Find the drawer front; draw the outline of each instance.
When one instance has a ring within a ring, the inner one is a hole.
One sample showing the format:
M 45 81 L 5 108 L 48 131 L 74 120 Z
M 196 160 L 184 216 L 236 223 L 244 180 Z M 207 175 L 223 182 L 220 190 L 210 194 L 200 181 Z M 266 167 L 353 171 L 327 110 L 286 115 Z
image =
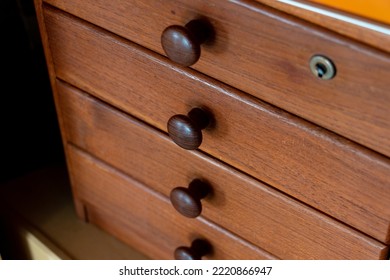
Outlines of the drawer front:
M 212 247 L 212 252 L 204 257 L 208 259 L 274 259 L 275 257 L 266 252 L 209 222 L 204 219 L 196 219 L 189 221 L 177 215 L 169 204 L 167 198 L 150 190 L 122 173 L 95 159 L 78 149 L 68 146 L 69 163 L 75 196 L 86 204 L 89 220 L 99 225 L 152 258 L 163 259 L 172 259 L 176 248 L 183 246 L 190 246 L 192 241 L 196 239 L 206 239 Z
M 193 67 L 198 70 L 275 105 L 373 149 L 390 156 L 390 90 L 390 56 L 341 37 L 251 1 L 219 1 L 193 0 L 128 1 L 116 0 L 111 1 L 95 0 L 84 1 L 68 0 L 48 0 L 48 2 L 159 53 L 163 53 L 160 43 L 161 34 L 166 27 L 172 25 L 183 25 L 195 18 L 206 17 L 215 28 L 215 39 L 202 47 L 201 59 Z M 309 67 L 309 61 L 312 56 L 318 54 L 328 56 L 335 63 L 337 74 L 333 80 L 321 80 L 312 74 Z
M 51 49 L 58 77 L 85 90 L 164 131 L 169 118 L 176 114 L 186 114 L 193 107 L 204 107 L 213 114 L 214 122 L 212 126 L 204 131 L 201 149 L 214 156 L 336 218 L 384 242 L 389 242 L 390 198 L 390 160 L 384 157 L 291 115 L 259 101 L 192 71 L 184 71 L 121 39 L 107 34 L 62 14 L 47 11 L 46 17 Z
M 385 257 L 387 250 L 386 246 L 332 219 L 317 212 L 311 208 L 281 194 L 273 189 L 254 180 L 216 161 L 210 159 L 198 152 L 190 152 L 179 149 L 164 135 L 123 114 L 119 113 L 69 86 L 58 84 L 58 90 L 69 141 L 100 158 L 139 181 L 168 197 L 172 189 L 179 186 L 187 187 L 195 178 L 206 182 L 212 190 L 202 201 L 202 216 L 216 223 L 277 256 L 286 259 L 374 259 Z

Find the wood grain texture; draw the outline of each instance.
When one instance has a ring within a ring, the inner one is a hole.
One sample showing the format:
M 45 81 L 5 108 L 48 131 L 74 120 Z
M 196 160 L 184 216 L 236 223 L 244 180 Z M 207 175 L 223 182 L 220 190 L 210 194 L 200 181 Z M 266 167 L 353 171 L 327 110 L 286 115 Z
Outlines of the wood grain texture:
M 274 259 L 274 256 L 243 240 L 210 222 L 202 218 L 189 220 L 177 214 L 171 206 L 167 198 L 150 190 L 131 178 L 84 153 L 71 147 L 69 157 L 72 167 L 72 175 L 75 189 L 78 197 L 85 201 L 87 206 L 88 218 L 91 222 L 95 223 L 127 243 L 135 247 L 150 257 L 156 259 L 172 259 L 176 248 L 183 246 L 190 246 L 192 241 L 196 239 L 204 239 L 210 242 L 213 251 L 204 258 L 209 259 Z
M 240 92 L 190 70 L 178 68 L 141 48 L 63 15 L 48 11 L 46 17 L 57 76 L 164 131 L 169 118 L 177 114 L 185 114 L 195 107 L 203 108 L 212 113 L 214 122 L 203 131 L 203 142 L 200 148 L 215 157 L 234 166 L 296 198 L 384 242 L 389 242 L 390 200 L 390 160 L 384 157 L 280 110 L 245 95 Z
M 191 1 L 177 0 L 133 1 L 113 0 L 109 2 L 102 0 L 76 1 L 66 0 L 50 0 L 48 2 L 161 54 L 164 54 L 160 42 L 160 37 L 165 27 L 176 24 L 182 25 L 195 18 L 204 17 L 212 24 L 215 30 L 215 39 L 203 46 L 200 61 L 192 67 L 197 70 L 235 87 L 245 91 L 259 98 L 380 152 L 390 157 L 390 116 L 389 112 L 390 100 L 390 55 L 350 40 L 252 1 L 213 1 L 197 0 Z M 320 80 L 311 73 L 309 67 L 309 59 L 316 54 L 327 56 L 333 61 L 337 69 L 337 74 L 334 79 L 327 81 Z
M 61 108 L 58 103 L 57 94 L 55 94 L 56 90 L 55 82 L 56 80 L 56 75 L 52 58 L 52 54 L 50 49 L 48 36 L 46 30 L 45 22 L 43 12 L 42 0 L 34 0 L 34 4 L 36 12 L 38 25 L 42 43 L 47 66 L 48 70 L 49 78 L 53 94 L 56 111 L 61 134 L 61 139 L 64 147 L 65 159 L 68 166 L 71 164 L 68 161 L 68 152 L 65 144 L 66 142 L 66 131 L 64 128 L 62 116 L 61 112 Z M 86 220 L 85 208 L 82 202 L 78 200 L 79 199 L 74 195 L 74 202 L 75 210 L 79 218 Z M 73 186 L 72 181 L 70 186 Z
M 198 152 L 190 152 L 177 148 L 163 133 L 158 133 L 133 119 L 108 107 L 75 89 L 59 82 L 58 87 L 69 137 L 69 141 L 88 151 L 146 185 L 167 196 L 176 186 L 185 186 L 195 179 L 199 179 L 209 184 L 212 192 L 202 200 L 203 208 L 201 216 L 210 220 L 279 257 L 286 259 L 373 259 L 384 258 L 388 249 L 386 246 L 284 195 Z M 77 178 L 83 171 L 74 171 Z M 193 219 L 187 218 L 186 222 L 191 223 Z

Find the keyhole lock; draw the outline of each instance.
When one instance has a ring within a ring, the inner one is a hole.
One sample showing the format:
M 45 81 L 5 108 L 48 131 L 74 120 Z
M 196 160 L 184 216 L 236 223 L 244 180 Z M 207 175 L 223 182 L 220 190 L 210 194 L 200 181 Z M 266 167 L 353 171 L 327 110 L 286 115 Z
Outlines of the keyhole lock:
M 335 66 L 331 60 L 324 56 L 320 55 L 314 55 L 310 60 L 310 68 L 312 73 L 317 77 L 323 80 L 327 80 L 331 79 L 335 76 L 336 72 L 336 70 Z

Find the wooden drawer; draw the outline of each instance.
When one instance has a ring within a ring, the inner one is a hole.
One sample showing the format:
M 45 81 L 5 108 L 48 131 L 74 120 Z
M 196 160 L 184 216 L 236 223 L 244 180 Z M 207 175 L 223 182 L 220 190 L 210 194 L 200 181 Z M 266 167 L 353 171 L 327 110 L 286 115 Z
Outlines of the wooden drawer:
M 201 149 L 219 159 L 228 163 L 302 201 L 384 242 L 389 243 L 390 199 L 390 163 L 388 159 L 303 120 L 245 95 L 240 92 L 190 70 L 185 71 L 136 46 L 68 16 L 48 9 L 45 16 L 56 73 L 58 77 L 81 88 L 162 130 L 166 130 L 166 123 L 171 116 L 178 113 L 185 114 L 193 107 L 203 107 L 213 113 L 215 123 L 204 132 L 204 139 Z
M 194 239 L 206 239 L 212 247 L 212 252 L 205 257 L 209 259 L 274 259 L 274 256 L 241 239 L 225 230 L 202 218 L 189 221 L 177 214 L 170 205 L 167 198 L 145 187 L 141 184 L 109 166 L 85 153 L 68 145 L 68 156 L 71 172 L 74 195 L 86 204 L 89 221 L 100 226 L 120 239 L 141 250 L 144 254 L 157 259 L 171 259 L 176 248 L 182 246 L 189 246 Z
M 67 135 L 67 140 L 128 174 L 135 179 L 169 197 L 172 188 L 179 186 L 188 186 L 192 180 L 199 179 L 208 183 L 211 188 L 210 194 L 202 200 L 203 208 L 201 216 L 213 221 L 282 259 L 376 259 L 386 257 L 388 247 L 290 198 L 283 195 L 271 188 L 254 180 L 223 164 L 209 158 L 198 152 L 190 152 L 179 149 L 164 135 L 123 114 L 118 112 L 73 88 L 59 83 L 58 88 Z M 115 126 L 114 130 L 107 129 Z
M 85 1 L 69 0 L 47 0 L 45 1 L 155 51 L 163 55 L 160 39 L 163 30 L 170 25 L 184 25 L 192 19 L 202 17 L 207 18 L 215 29 L 215 39 L 203 46 L 200 61 L 193 66 L 196 69 L 295 114 L 366 146 L 390 156 L 390 116 L 389 112 L 390 100 L 390 84 L 390 55 L 347 39 L 252 1 L 160 0 L 151 1 L 93 0 Z M 334 79 L 325 81 L 317 78 L 310 72 L 309 61 L 312 56 L 318 54 L 325 55 L 333 61 L 337 69 L 337 73 Z

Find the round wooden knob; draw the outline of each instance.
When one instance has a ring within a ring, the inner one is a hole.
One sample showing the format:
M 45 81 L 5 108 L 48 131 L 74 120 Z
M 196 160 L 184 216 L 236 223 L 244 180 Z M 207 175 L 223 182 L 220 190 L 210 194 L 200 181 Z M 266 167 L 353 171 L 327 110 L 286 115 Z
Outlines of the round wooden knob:
M 201 201 L 202 198 L 206 197 L 210 190 L 209 186 L 200 180 L 196 179 L 190 183 L 188 188 L 181 187 L 177 187 L 172 190 L 170 194 L 170 199 L 173 206 L 176 210 L 184 216 L 190 218 L 194 218 L 200 215 L 202 210 L 202 206 Z
M 189 150 L 193 150 L 198 148 L 201 144 L 203 139 L 201 130 L 207 127 L 209 123 L 209 118 L 206 112 L 199 108 L 194 108 L 189 112 L 187 116 L 183 115 L 175 115 L 169 119 L 167 127 L 168 133 L 171 139 L 179 146 L 185 149 Z
M 200 20 L 192 20 L 184 26 L 174 25 L 167 27 L 163 32 L 161 38 L 161 43 L 164 51 L 169 59 L 183 66 L 190 66 L 196 63 L 199 58 L 201 53 L 201 49 L 200 45 L 209 37 L 210 30 L 209 25 L 207 22 Z
M 186 247 L 182 246 L 177 248 L 174 253 L 174 256 L 176 260 L 200 260 L 203 256 L 208 254 L 211 250 L 211 246 L 207 241 L 199 239 L 197 239 L 192 242 L 191 247 Z

